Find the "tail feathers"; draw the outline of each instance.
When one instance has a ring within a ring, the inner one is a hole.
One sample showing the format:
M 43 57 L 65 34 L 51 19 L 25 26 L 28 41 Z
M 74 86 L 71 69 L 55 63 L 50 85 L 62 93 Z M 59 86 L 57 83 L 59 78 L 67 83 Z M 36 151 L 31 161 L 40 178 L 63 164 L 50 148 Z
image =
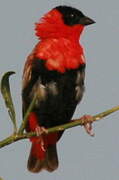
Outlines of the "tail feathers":
M 41 158 L 37 156 L 35 156 L 34 151 L 37 151 L 33 149 L 35 148 L 34 144 L 32 144 L 31 152 L 30 153 L 27 166 L 28 170 L 34 173 L 37 173 L 44 169 L 50 172 L 51 172 L 58 168 L 58 159 L 56 147 L 56 144 L 51 145 L 47 147 L 47 150 L 43 153 L 45 153 L 44 156 L 44 158 Z

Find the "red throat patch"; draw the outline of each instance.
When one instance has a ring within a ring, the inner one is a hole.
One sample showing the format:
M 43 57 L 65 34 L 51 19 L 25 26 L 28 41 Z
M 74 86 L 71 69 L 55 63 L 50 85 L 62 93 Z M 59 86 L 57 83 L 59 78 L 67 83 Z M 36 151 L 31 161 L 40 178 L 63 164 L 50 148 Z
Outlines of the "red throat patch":
M 48 70 L 56 70 L 59 72 L 64 73 L 66 69 L 70 70 L 71 69 L 75 69 L 79 67 L 80 65 L 85 64 L 85 59 L 83 51 L 83 48 L 78 44 L 80 43 L 74 43 L 69 40 L 64 38 L 60 38 L 56 39 L 50 38 L 52 39 L 47 39 L 38 43 L 38 44 L 35 49 L 35 55 L 36 57 L 45 61 L 46 61 L 46 66 Z

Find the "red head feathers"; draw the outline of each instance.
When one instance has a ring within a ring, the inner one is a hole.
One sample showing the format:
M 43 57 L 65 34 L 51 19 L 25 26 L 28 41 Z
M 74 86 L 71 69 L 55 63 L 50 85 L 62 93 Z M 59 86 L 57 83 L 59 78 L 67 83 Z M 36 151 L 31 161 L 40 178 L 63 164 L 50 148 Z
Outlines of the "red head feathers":
M 36 28 L 35 26 L 36 33 L 36 37 L 37 35 L 40 39 L 53 38 L 57 38 L 62 37 L 67 38 L 76 39 L 78 40 L 81 33 L 84 27 L 83 25 L 79 24 L 78 24 L 74 26 L 70 26 L 66 25 L 63 21 L 62 15 L 58 10 L 54 9 L 53 9 L 42 18 L 39 23 L 36 23 Z
M 85 64 L 85 60 L 82 47 L 79 43 L 79 38 L 83 30 L 85 25 L 91 24 L 95 22 L 94 21 L 87 17 L 80 11 L 74 8 L 69 7 L 65 6 L 59 6 L 49 12 L 41 19 L 39 23 L 36 23 L 36 27 L 35 28 L 36 32 L 36 36 L 38 36 L 41 41 L 37 46 L 36 51 L 36 56 L 41 59 L 46 60 L 46 67 L 50 70 L 56 70 L 60 72 L 65 72 L 66 69 L 73 69 L 78 68 L 81 64 Z

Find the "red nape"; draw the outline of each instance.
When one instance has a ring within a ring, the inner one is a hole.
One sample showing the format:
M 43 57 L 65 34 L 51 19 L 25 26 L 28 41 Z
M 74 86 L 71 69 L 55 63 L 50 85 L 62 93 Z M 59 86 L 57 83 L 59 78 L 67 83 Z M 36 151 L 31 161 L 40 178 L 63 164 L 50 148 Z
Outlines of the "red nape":
M 45 15 L 45 16 L 41 18 L 39 22 L 35 24 L 36 37 L 37 36 L 39 37 L 37 38 L 44 40 L 42 39 L 53 38 L 59 38 L 61 37 L 78 40 L 84 28 L 84 26 L 79 24 L 78 24 L 74 26 L 69 26 L 65 24 L 63 20 L 62 15 L 60 12 L 55 9 L 54 9 L 50 11 Z

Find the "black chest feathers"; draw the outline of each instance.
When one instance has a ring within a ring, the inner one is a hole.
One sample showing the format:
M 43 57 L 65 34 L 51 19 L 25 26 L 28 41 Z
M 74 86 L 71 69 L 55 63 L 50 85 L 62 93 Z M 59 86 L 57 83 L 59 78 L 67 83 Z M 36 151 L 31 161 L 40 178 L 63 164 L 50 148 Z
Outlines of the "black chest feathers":
M 37 113 L 39 118 L 40 124 L 46 127 L 50 127 L 69 122 L 72 117 L 76 107 L 82 98 L 84 90 L 85 69 L 85 65 L 83 65 L 79 68 L 74 70 L 68 70 L 64 73 L 60 73 L 56 71 L 48 71 L 45 67 L 43 62 L 37 61 L 33 66 L 31 75 L 31 79 L 28 84 L 23 90 L 23 100 L 25 107 L 29 107 L 28 106 L 36 93 L 38 93 L 38 97 L 35 105 L 33 111 Z

